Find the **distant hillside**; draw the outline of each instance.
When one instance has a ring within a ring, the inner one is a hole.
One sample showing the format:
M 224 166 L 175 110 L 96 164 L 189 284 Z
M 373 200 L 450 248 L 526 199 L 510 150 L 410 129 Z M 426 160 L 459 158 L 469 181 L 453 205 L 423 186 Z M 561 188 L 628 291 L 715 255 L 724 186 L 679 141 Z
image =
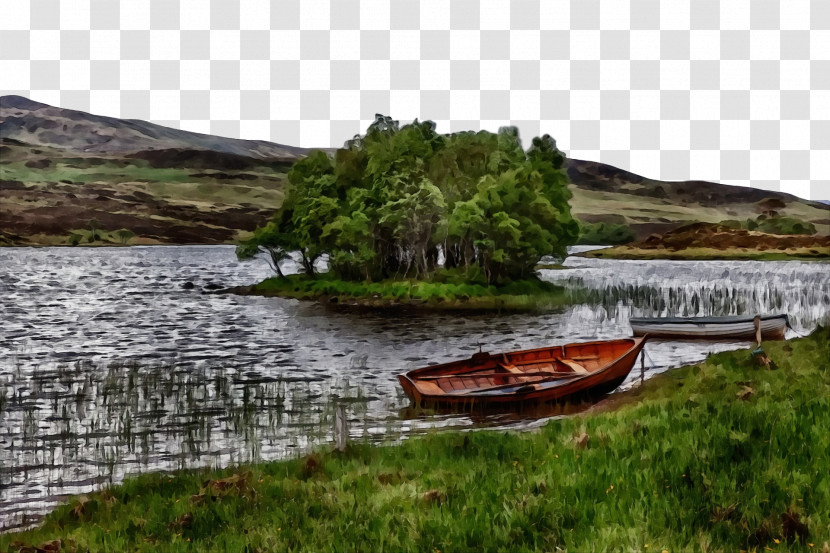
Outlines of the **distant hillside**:
M 261 141 L 232 139 L 167 128 L 147 122 L 106 117 L 41 104 L 19 96 L 0 96 L 0 245 L 33 244 L 102 243 L 96 237 L 118 241 L 116 231 L 126 229 L 136 236 L 129 243 L 232 243 L 266 221 L 282 201 L 286 174 L 292 163 L 311 150 Z M 574 214 L 585 223 L 605 222 L 629 225 L 640 237 L 691 222 L 754 217 L 759 213 L 758 201 L 777 197 L 782 203 L 781 213 L 815 223 L 821 233 L 830 235 L 830 207 L 817 202 L 810 202 L 785 194 L 704 182 L 670 183 L 648 179 L 598 162 L 568 160 L 568 172 L 572 181 Z
M 91 235 L 117 241 L 116 230 L 126 229 L 136 236 L 129 243 L 230 243 L 265 222 L 282 201 L 285 175 L 293 162 L 311 150 L 261 141 L 232 139 L 178 130 L 142 121 L 124 120 L 54 107 L 17 96 L 0 96 L 0 244 L 65 244 L 72 239 L 87 244 Z
M 0 100 L 0 136 L 16 140 L 35 146 L 45 146 L 82 153 L 119 155 L 147 150 L 176 149 L 198 149 L 270 160 L 293 161 L 307 153 L 309 149 L 282 145 L 269 142 L 227 138 L 174 129 L 139 120 L 127 120 L 95 115 L 79 111 L 54 107 L 17 96 L 2 96 Z
M 717 223 L 724 220 L 754 218 L 764 210 L 760 203 L 770 199 L 780 200 L 781 206 L 777 210 L 780 215 L 793 217 L 814 223 L 820 234 L 830 235 L 830 207 L 824 203 L 805 200 L 789 194 L 746 187 L 725 185 L 704 181 L 690 181 L 672 182 L 649 179 L 603 163 L 568 159 L 568 170 L 573 194 L 572 211 L 582 221 L 592 223 L 600 222 L 626 224 L 632 227 L 640 237 L 657 232 L 664 232 L 688 223 L 699 222 Z

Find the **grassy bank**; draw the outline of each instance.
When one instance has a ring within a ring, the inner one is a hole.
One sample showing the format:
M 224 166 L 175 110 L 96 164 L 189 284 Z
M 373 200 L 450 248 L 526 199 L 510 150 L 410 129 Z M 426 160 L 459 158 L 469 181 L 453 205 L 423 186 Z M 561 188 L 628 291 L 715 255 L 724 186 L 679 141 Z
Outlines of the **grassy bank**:
M 324 451 L 302 459 L 213 472 L 184 472 L 173 475 L 153 474 L 132 479 L 113 489 L 74 500 L 50 515 L 40 529 L 0 537 L 0 550 L 18 550 L 17 544 L 41 545 L 59 539 L 64 551 L 400 551 L 648 551 L 822 551 L 830 534 L 830 334 L 822 329 L 805 339 L 763 344 L 774 365 L 769 369 L 747 350 L 716 354 L 703 363 L 656 376 L 635 391 L 621 394 L 583 415 L 553 421 L 537 432 L 444 432 L 409 440 L 400 446 L 380 447 L 354 445 L 344 454 Z
M 229 289 L 235 293 L 321 301 L 327 303 L 373 307 L 399 307 L 439 310 L 542 310 L 568 305 L 574 301 L 574 294 L 562 287 L 535 278 L 512 282 L 501 286 L 455 281 L 451 278 L 443 279 L 440 274 L 434 281 L 404 280 L 388 280 L 380 282 L 359 282 L 338 280 L 324 273 L 313 278 L 297 274 L 283 278 L 273 277 L 255 285 Z
M 678 250 L 637 248 L 625 246 L 588 251 L 577 255 L 593 258 L 610 259 L 648 260 L 655 259 L 682 260 L 758 260 L 762 261 L 830 259 L 830 248 L 819 247 L 815 248 L 790 248 L 783 250 L 761 250 L 742 248 L 719 249 L 711 248 L 689 248 Z

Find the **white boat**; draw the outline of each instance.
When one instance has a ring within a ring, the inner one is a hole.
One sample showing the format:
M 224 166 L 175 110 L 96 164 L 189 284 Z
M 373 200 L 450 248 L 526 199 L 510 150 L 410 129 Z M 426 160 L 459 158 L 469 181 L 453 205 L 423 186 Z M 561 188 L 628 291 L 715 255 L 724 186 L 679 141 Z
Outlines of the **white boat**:
M 653 338 L 704 339 L 747 339 L 751 340 L 756 338 L 755 316 L 726 316 L 724 317 L 700 317 L 678 318 L 674 317 L 652 318 L 631 318 L 630 322 L 634 336 L 642 336 L 646 334 Z M 787 314 L 760 316 L 761 339 L 770 340 L 781 340 L 785 338 L 786 329 L 789 325 Z

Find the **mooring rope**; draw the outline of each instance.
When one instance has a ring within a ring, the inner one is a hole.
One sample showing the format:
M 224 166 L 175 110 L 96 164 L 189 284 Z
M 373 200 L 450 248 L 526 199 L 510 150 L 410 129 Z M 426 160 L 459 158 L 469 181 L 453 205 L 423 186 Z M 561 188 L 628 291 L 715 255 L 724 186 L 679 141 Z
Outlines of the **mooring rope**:
M 653 370 L 657 368 L 657 367 L 650 355 L 647 352 L 645 348 L 643 348 L 642 351 L 644 358 L 648 360 L 651 366 L 649 370 Z

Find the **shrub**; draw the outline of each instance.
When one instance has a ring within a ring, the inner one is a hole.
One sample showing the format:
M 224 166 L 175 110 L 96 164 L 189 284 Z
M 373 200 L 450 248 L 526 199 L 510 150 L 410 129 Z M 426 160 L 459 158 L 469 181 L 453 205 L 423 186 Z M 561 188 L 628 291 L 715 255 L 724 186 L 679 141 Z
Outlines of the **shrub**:
M 124 228 L 116 231 L 115 233 L 119 239 L 121 244 L 127 244 L 135 235 L 131 230 Z
M 749 219 L 743 222 L 735 220 L 725 220 L 718 223 L 731 228 L 762 232 L 770 234 L 789 235 L 812 235 L 816 234 L 817 230 L 814 224 L 796 218 L 779 216 L 771 217 L 765 214 L 761 214 L 755 220 Z
M 817 231 L 815 225 L 809 222 L 800 220 L 792 217 L 779 217 L 767 218 L 757 226 L 759 231 L 773 234 L 781 234 L 788 235 L 801 234 L 814 235 Z
M 599 222 L 601 223 L 580 223 L 580 236 L 577 244 L 608 245 L 616 245 L 629 243 L 636 239 L 636 234 L 627 224 L 620 224 Z

